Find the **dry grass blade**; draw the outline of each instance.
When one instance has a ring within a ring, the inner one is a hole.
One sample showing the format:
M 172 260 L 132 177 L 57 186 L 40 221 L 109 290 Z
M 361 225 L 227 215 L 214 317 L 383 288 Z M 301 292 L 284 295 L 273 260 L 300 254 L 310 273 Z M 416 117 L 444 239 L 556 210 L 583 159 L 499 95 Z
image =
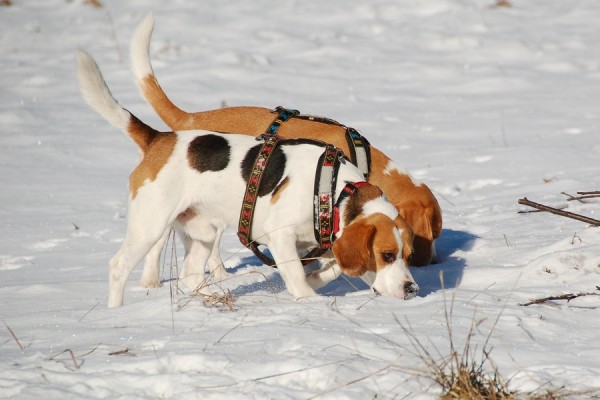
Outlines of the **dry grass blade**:
M 4 320 L 3 321 L 2 319 L 3 323 L 11 336 L 16 343 L 20 350 L 23 351 L 24 349 L 24 348 L 14 333 L 12 329 L 8 326 Z
M 70 349 L 66 349 L 61 352 L 56 354 L 48 359 L 50 360 L 54 360 L 59 356 L 63 354 L 68 353 L 70 356 L 71 361 L 72 361 L 76 371 L 77 369 L 78 371 L 79 367 L 76 358 L 72 350 Z
M 489 345 L 490 334 L 485 339 L 483 347 L 478 358 L 477 346 L 471 343 L 477 328 L 484 320 L 476 320 L 475 309 L 471 320 L 471 324 L 461 351 L 457 350 L 452 323 L 456 292 L 453 292 L 450 306 L 445 298 L 445 289 L 443 293 L 444 313 L 448 338 L 449 354 L 442 357 L 438 348 L 432 344 L 428 346 L 419 339 L 410 327 L 406 327 L 396 319 L 412 344 L 418 357 L 423 361 L 427 369 L 426 373 L 442 390 L 441 400 L 456 399 L 468 399 L 485 400 L 489 399 L 508 400 L 517 399 L 514 393 L 509 390 L 507 384 L 490 358 L 491 349 Z M 444 281 L 443 273 L 440 273 L 440 280 L 443 291 Z M 435 356 L 432 350 L 440 356 Z M 496 326 L 497 319 L 493 325 Z
M 206 307 L 210 308 L 215 307 L 220 305 L 226 307 L 231 311 L 235 311 L 235 297 L 228 288 L 224 293 L 214 293 L 211 295 L 204 297 L 204 303 Z

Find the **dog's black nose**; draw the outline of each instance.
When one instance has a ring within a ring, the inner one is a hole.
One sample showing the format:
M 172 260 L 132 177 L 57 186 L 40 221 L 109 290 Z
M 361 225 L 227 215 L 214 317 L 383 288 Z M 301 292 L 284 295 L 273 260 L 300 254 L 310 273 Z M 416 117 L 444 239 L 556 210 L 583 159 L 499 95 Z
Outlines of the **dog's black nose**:
M 416 283 L 412 282 L 406 282 L 404 285 L 404 294 L 405 292 L 404 299 L 408 300 L 416 297 L 417 293 L 418 293 L 419 287 Z

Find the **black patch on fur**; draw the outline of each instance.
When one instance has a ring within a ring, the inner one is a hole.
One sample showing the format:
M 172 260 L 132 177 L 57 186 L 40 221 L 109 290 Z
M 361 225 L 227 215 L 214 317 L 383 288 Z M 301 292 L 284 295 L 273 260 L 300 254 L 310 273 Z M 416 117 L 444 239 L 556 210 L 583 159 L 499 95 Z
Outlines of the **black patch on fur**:
M 220 136 L 208 134 L 208 135 L 199 136 L 192 140 L 188 148 L 188 161 L 190 166 L 200 172 L 211 171 L 219 171 L 225 169 L 229 163 L 231 149 L 227 140 Z
M 270 157 L 267 167 L 263 173 L 262 180 L 259 188 L 258 195 L 260 197 L 264 196 L 274 191 L 277 185 L 282 179 L 286 163 L 286 157 L 279 144 L 273 151 Z M 243 179 L 247 184 L 255 162 L 256 158 L 260 151 L 262 144 L 258 144 L 250 149 L 246 154 L 241 164 L 241 171 Z

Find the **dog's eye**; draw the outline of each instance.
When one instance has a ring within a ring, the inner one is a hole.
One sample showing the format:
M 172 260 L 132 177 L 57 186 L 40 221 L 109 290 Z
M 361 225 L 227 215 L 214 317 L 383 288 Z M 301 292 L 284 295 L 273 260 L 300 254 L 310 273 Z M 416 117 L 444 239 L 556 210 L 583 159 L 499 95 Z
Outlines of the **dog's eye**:
M 382 258 L 385 263 L 392 263 L 396 260 L 396 256 L 395 253 L 391 252 L 382 252 L 381 255 Z
M 413 258 L 413 254 L 412 252 L 409 256 L 408 254 L 407 260 L 407 264 L 411 264 Z

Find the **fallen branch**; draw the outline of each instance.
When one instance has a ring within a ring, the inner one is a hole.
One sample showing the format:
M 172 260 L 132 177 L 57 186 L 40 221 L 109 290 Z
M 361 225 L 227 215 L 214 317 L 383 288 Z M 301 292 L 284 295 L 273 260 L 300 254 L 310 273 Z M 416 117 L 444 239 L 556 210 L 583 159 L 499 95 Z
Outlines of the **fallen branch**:
M 579 297 L 590 296 L 600 296 L 600 292 L 590 292 L 570 293 L 559 295 L 544 297 L 545 298 L 534 299 L 529 302 L 520 304 L 522 306 L 527 306 L 535 304 L 541 304 L 556 300 L 567 300 L 568 303 L 571 300 Z M 600 290 L 600 287 L 597 287 L 597 290 Z
M 531 201 L 526 198 L 517 200 L 519 204 L 525 205 L 544 211 L 554 214 L 581 221 L 589 224 L 595 226 L 600 226 L 600 220 L 595 219 L 578 214 L 562 210 Z
M 579 191 L 581 192 L 577 192 L 577 194 L 582 195 L 589 195 L 600 196 L 600 191 L 593 191 L 585 192 Z
M 574 196 L 569 194 L 565 192 L 560 193 L 568 197 L 567 201 L 579 201 L 583 203 L 586 203 L 581 200 L 583 200 L 592 198 L 596 198 L 600 197 L 600 192 L 593 191 L 595 192 L 578 192 L 576 193 L 580 196 Z

